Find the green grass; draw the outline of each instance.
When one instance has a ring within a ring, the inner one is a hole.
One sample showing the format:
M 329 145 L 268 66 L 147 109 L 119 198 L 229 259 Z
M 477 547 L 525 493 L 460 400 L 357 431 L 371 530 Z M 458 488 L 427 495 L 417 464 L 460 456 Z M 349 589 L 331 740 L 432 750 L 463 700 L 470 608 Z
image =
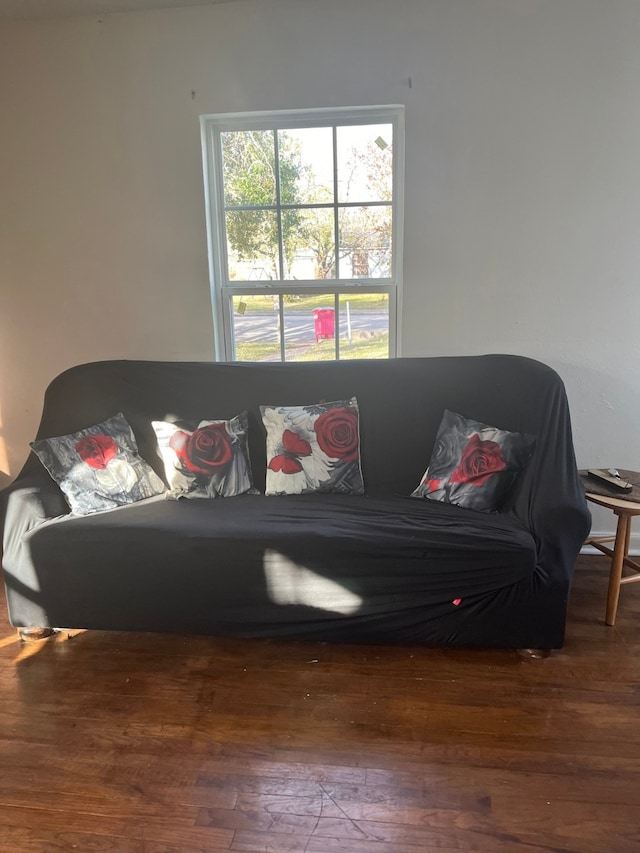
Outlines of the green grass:
M 238 342 L 235 347 L 236 351 L 236 361 L 262 361 L 271 360 L 280 361 L 280 349 L 279 344 L 270 342 Z
M 375 359 L 388 358 L 389 348 L 389 337 L 387 333 L 376 337 L 355 340 L 350 344 L 345 340 L 340 343 L 340 360 L 371 358 Z M 335 342 L 331 340 L 322 340 L 316 344 L 291 346 L 287 347 L 287 361 L 329 361 L 335 359 Z M 271 342 L 246 342 L 236 344 L 236 361 L 253 361 L 280 360 L 279 346 Z
M 285 298 L 285 311 L 310 312 L 316 308 L 334 308 L 334 296 L 330 294 L 314 294 Z M 352 310 L 369 310 L 386 311 L 388 307 L 388 294 L 354 293 L 345 298 L 343 294 L 340 298 L 341 310 L 345 310 L 345 305 L 348 300 Z M 246 311 L 251 313 L 274 312 L 274 301 L 278 298 L 273 296 L 253 295 L 235 297 L 234 302 L 235 306 L 241 301 L 246 304 Z

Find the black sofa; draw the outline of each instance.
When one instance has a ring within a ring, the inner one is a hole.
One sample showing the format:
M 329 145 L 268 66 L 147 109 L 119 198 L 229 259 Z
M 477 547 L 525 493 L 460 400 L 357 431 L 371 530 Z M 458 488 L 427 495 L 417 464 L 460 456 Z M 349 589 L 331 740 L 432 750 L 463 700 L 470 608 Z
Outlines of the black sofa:
M 540 362 L 511 354 L 319 363 L 255 364 L 107 361 L 77 366 L 58 376 L 48 388 L 37 438 L 64 435 L 123 412 L 134 430 L 141 455 L 162 475 L 163 469 L 150 421 L 168 416 L 230 418 L 247 409 L 249 415 L 249 448 L 256 489 L 265 491 L 265 437 L 259 405 L 293 405 L 358 397 L 365 495 L 318 494 L 286 496 L 245 495 L 212 500 L 166 500 L 163 495 L 95 515 L 73 516 L 58 487 L 33 452 L 13 483 L 0 493 L 0 518 L 3 524 L 3 571 L 12 625 L 303 638 L 355 642 L 404 642 L 440 646 L 552 649 L 563 645 L 567 604 L 575 559 L 589 530 L 590 519 L 575 463 L 569 412 L 563 383 L 555 371 Z M 501 513 L 486 513 L 409 496 L 425 470 L 444 409 L 537 438 L 533 454 Z

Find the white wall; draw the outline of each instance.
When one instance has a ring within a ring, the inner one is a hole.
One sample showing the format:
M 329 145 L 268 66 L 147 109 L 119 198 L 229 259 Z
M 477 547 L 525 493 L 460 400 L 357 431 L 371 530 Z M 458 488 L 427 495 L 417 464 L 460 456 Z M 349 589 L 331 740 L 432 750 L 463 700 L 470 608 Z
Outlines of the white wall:
M 104 358 L 209 359 L 213 352 L 210 314 L 198 115 L 226 111 L 395 103 L 406 103 L 405 292 L 401 335 L 404 355 L 514 352 L 540 358 L 559 370 L 570 393 L 578 464 L 640 469 L 640 335 L 640 167 L 640 3 L 633 0 L 325 0 L 249 0 L 212 6 L 0 27 L 0 486 L 18 472 L 38 424 L 44 387 L 57 372 L 75 363 Z M 594 514 L 595 529 L 610 529 L 612 517 Z

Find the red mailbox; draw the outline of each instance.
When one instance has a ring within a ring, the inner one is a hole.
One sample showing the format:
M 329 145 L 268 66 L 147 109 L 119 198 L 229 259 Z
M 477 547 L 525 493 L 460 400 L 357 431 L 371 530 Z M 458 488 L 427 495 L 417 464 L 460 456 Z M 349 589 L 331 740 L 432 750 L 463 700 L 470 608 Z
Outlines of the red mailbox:
M 335 336 L 335 309 L 330 308 L 313 310 L 316 343 L 321 339 L 333 339 Z

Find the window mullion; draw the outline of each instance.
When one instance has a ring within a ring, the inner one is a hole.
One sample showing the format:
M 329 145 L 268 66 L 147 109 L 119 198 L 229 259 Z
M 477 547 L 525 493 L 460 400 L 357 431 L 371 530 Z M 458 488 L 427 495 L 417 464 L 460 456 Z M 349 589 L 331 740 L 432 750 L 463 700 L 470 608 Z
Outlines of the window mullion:
M 279 140 L 278 130 L 274 130 L 274 160 L 276 199 L 277 233 L 278 246 L 279 268 L 279 280 L 283 281 L 285 277 L 284 262 L 283 239 L 282 217 L 281 198 L 280 173 Z
M 281 362 L 285 362 L 286 358 L 284 328 L 285 319 L 284 316 L 284 299 L 283 294 L 279 294 L 278 299 L 278 314 L 279 320 L 278 325 L 280 349 L 280 358 Z
M 338 180 L 337 157 L 337 126 L 333 123 L 332 132 L 333 160 L 333 198 L 334 220 L 334 254 L 335 276 L 336 281 L 341 280 L 339 257 L 339 230 L 338 207 L 337 203 L 338 197 Z

